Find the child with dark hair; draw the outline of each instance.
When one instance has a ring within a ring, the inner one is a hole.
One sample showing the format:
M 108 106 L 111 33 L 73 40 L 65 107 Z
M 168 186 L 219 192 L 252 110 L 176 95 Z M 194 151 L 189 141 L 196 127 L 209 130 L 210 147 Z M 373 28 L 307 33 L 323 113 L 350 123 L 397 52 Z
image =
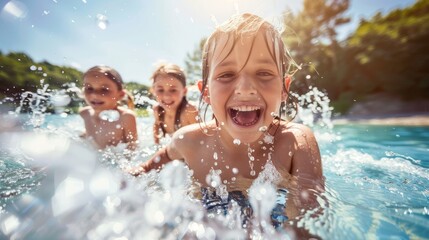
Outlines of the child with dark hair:
M 128 149 L 132 150 L 136 148 L 137 140 L 136 115 L 133 111 L 133 98 L 124 88 L 122 79 L 119 73 L 113 68 L 106 66 L 94 66 L 85 72 L 83 76 L 83 92 L 85 100 L 88 106 L 82 108 L 79 112 L 84 121 L 86 131 L 83 136 L 91 139 L 98 148 L 102 149 L 108 146 L 115 146 L 121 143 L 126 143 Z M 126 99 L 128 108 L 120 106 L 120 102 Z

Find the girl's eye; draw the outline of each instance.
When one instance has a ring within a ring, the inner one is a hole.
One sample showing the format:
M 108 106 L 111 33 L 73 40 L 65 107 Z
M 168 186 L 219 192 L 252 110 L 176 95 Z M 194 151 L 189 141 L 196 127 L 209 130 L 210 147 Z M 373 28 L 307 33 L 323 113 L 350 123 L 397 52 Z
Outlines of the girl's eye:
M 157 94 L 161 94 L 164 93 L 164 90 L 162 89 L 158 89 L 155 91 Z
M 84 90 L 85 93 L 90 93 L 94 92 L 94 88 L 90 87 L 85 87 Z
M 267 71 L 260 71 L 259 73 L 258 71 L 256 75 L 262 80 L 270 80 L 274 78 L 276 76 L 272 73 Z
M 110 92 L 110 89 L 106 88 L 102 88 L 101 91 L 101 93 L 106 94 Z
M 170 93 L 174 93 L 177 92 L 177 89 L 173 89 L 169 90 Z
M 226 72 L 228 73 L 223 73 L 219 75 L 216 79 L 216 80 L 220 81 L 224 81 L 224 82 L 232 80 L 235 76 L 235 74 L 233 73 Z

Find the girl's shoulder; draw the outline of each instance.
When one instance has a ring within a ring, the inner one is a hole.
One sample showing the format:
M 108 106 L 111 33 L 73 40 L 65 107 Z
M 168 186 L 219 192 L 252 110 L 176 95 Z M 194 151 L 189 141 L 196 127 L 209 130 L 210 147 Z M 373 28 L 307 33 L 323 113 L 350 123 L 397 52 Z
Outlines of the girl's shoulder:
M 173 151 L 175 155 L 182 156 L 181 158 L 186 158 L 183 156 L 187 156 L 198 150 L 199 147 L 202 141 L 204 143 L 208 136 L 203 132 L 199 124 L 195 123 L 196 124 L 185 125 L 187 126 L 182 127 L 173 133 L 169 146 L 170 151 Z
M 184 108 L 188 111 L 197 111 L 197 107 L 194 105 L 188 102 L 186 105 L 186 108 Z
M 121 117 L 128 118 L 136 118 L 136 113 L 131 109 L 123 107 L 118 107 L 118 112 L 120 113 Z
M 85 117 L 90 115 L 92 110 L 93 109 L 89 106 L 84 106 L 86 107 L 81 107 L 79 110 L 79 112 L 80 116 Z
M 202 138 L 204 135 L 203 131 L 200 125 L 201 124 L 196 123 L 194 124 L 192 124 L 184 126 L 178 129 L 173 135 L 173 140 L 175 139 L 180 140 L 185 139 L 190 141 L 194 141 L 197 138 Z
M 283 122 L 279 124 L 279 129 L 277 130 L 280 134 L 278 135 L 280 139 L 287 141 L 291 141 L 299 143 L 305 140 L 312 139 L 314 138 L 314 134 L 311 128 L 305 125 L 299 123 L 289 122 Z

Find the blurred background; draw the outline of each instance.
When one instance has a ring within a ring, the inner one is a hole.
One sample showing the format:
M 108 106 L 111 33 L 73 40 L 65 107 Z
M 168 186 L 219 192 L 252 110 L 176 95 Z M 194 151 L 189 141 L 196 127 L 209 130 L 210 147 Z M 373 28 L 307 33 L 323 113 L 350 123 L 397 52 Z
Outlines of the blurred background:
M 139 1 L 43 0 L 38 1 L 20 0 L 0 1 L 0 110 L 5 111 L 16 108 L 21 100 L 21 94 L 27 91 L 34 92 L 47 86 L 46 91 L 81 87 L 83 71 L 97 64 L 110 65 L 119 71 L 131 92 L 149 96 L 150 76 L 157 62 L 166 61 L 178 64 L 186 70 L 189 86 L 201 78 L 201 48 L 205 39 L 217 25 L 235 13 L 252 12 L 265 18 L 283 30 L 283 38 L 295 60 L 301 69 L 294 74 L 292 92 L 305 93 L 312 86 L 327 94 L 336 116 L 356 117 L 380 115 L 429 114 L 429 0 L 382 0 L 378 1 L 362 0 L 270 0 L 266 1 L 248 0 L 221 0 L 213 1 L 191 0 Z M 73 113 L 83 102 L 75 96 L 67 107 Z

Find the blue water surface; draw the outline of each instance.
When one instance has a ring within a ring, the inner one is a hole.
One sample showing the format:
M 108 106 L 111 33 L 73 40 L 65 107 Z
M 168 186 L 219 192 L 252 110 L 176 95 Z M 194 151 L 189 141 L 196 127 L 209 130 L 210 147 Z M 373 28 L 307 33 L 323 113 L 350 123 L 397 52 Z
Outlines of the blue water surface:
M 322 128 L 314 128 L 322 155 L 324 174 L 326 178 L 326 192 L 324 196 L 328 205 L 324 207 L 322 216 L 318 219 L 305 221 L 303 225 L 313 233 L 324 239 L 428 239 L 429 231 L 429 127 L 401 126 L 382 126 L 355 124 L 341 124 L 330 129 Z M 43 189 L 42 179 L 46 176 L 44 172 L 29 166 L 29 157 L 3 145 L 0 149 L 0 213 L 9 217 L 8 210 L 20 196 L 35 193 Z M 79 141 L 78 135 L 83 129 L 83 123 L 77 115 L 47 115 L 44 124 L 35 129 L 30 124 L 22 127 L 28 131 L 41 132 L 63 136 Z M 153 142 L 151 134 L 152 118 L 138 118 L 139 134 L 142 147 L 150 155 Z M 8 236 L 5 226 L 12 225 L 4 219 L 0 219 L 0 238 Z M 39 236 L 41 240 L 45 236 L 58 236 L 45 229 Z M 98 220 L 88 220 L 90 225 L 97 225 Z M 93 236 L 86 232 L 75 236 Z M 21 232 L 23 237 L 29 235 L 25 232 Z M 128 227 L 129 232 L 135 228 Z M 26 213 L 20 213 L 22 218 Z

